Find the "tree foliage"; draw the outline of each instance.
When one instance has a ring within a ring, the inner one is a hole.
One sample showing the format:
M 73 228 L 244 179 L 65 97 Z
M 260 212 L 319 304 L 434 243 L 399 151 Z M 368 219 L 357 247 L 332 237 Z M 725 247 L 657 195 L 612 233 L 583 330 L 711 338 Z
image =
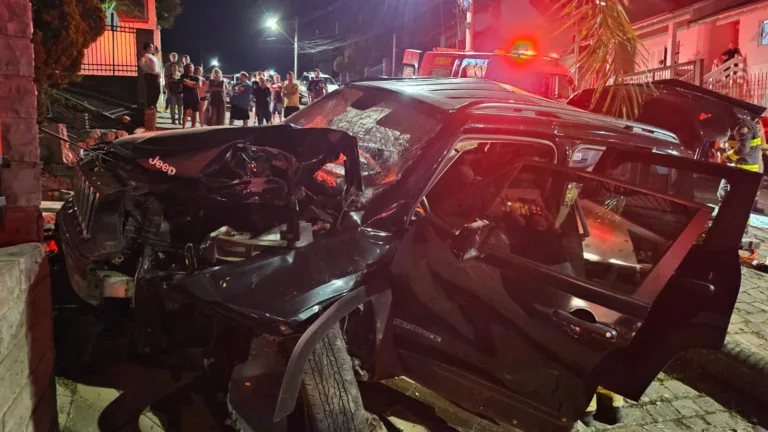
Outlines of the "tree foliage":
M 33 39 L 35 58 L 35 74 L 34 81 L 37 87 L 39 112 L 44 113 L 47 97 L 51 89 L 58 88 L 78 79 L 85 50 L 104 33 L 106 24 L 105 12 L 99 0 L 32 0 L 33 23 L 34 27 Z
M 364 76 L 366 66 L 381 64 L 383 56 L 378 46 L 369 39 L 365 39 L 350 43 L 346 45 L 342 56 L 337 57 L 334 61 L 334 70 L 341 74 L 348 74 L 355 77 L 359 77 Z
M 181 0 L 157 0 L 156 3 L 157 18 L 158 26 L 164 29 L 169 29 L 173 27 L 176 18 L 182 11 Z
M 560 18 L 564 20 L 563 30 L 575 28 L 578 36 L 576 40 L 579 45 L 579 54 L 571 68 L 578 71 L 579 87 L 595 87 L 592 103 L 592 107 L 596 105 L 605 88 L 616 81 L 624 74 L 631 71 L 636 63 L 644 67 L 646 56 L 641 43 L 626 14 L 625 9 L 630 0 L 561 0 L 559 4 Z M 632 118 L 638 113 L 641 100 L 641 91 L 640 87 L 628 86 L 625 91 L 615 91 L 616 87 L 612 85 L 601 109 L 605 112 L 612 106 L 616 111 L 609 114 L 619 115 L 625 118 Z

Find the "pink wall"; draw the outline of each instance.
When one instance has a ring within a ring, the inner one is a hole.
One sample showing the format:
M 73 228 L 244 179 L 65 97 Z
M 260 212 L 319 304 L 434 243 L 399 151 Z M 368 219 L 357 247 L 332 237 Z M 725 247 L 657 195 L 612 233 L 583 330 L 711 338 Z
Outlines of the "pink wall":
M 763 21 L 768 20 L 768 4 L 766 6 L 754 11 L 740 16 L 740 24 L 738 36 L 739 46 L 743 54 L 745 55 L 750 72 L 760 72 L 768 70 L 768 46 L 760 46 L 760 27 Z

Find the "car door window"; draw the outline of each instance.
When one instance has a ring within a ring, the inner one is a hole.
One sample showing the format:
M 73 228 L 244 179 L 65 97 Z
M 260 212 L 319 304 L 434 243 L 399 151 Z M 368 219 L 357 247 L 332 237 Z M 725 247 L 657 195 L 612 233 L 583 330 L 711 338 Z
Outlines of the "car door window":
M 457 229 L 482 221 L 489 228 L 485 246 L 503 251 L 620 294 L 632 295 L 639 289 L 681 234 L 703 207 L 662 196 L 585 174 L 565 172 L 535 164 L 526 164 L 482 180 L 463 190 L 459 189 L 451 199 L 431 205 L 435 215 Z
M 460 152 L 459 156 L 455 159 L 438 180 L 426 196 L 427 201 L 430 206 L 439 206 L 450 199 L 483 179 L 491 177 L 508 168 L 521 159 L 548 161 L 554 161 L 556 157 L 556 151 L 553 145 L 542 143 L 533 144 L 528 142 L 516 141 L 492 142 L 466 141 L 457 146 L 455 151 Z

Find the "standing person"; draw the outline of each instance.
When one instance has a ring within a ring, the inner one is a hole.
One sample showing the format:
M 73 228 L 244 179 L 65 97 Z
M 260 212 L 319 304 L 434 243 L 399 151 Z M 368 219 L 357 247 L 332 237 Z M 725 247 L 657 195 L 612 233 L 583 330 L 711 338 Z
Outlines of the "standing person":
M 160 62 L 154 54 L 154 45 L 150 42 L 148 42 L 143 45 L 144 50 L 144 54 L 139 61 L 139 65 L 144 74 L 144 80 L 146 88 L 146 100 L 147 108 L 152 108 L 156 110 L 161 91 L 160 86 L 160 79 L 161 67 Z
M 282 116 L 283 112 L 283 103 L 282 88 L 281 78 L 279 74 L 274 74 L 273 78 L 275 82 L 271 85 L 272 93 L 271 110 L 273 117 L 273 123 L 277 123 L 282 122 L 283 118 Z
M 209 116 L 206 122 L 207 126 L 223 126 L 225 122 L 226 105 L 225 101 L 226 83 L 223 79 L 221 69 L 215 68 L 212 73 L 211 79 L 209 83 L 210 96 L 209 107 Z
M 272 115 L 270 107 L 270 99 L 272 91 L 270 87 L 267 84 L 265 78 L 261 75 L 253 89 L 253 93 L 255 104 L 255 111 L 254 109 L 255 118 L 259 125 L 272 123 Z
M 189 63 L 184 66 L 184 74 L 180 77 L 183 85 L 182 92 L 182 99 L 184 112 L 182 122 L 182 128 L 185 129 L 186 127 L 187 118 L 190 118 L 192 128 L 196 128 L 200 104 L 199 95 L 198 90 L 200 86 L 200 78 L 194 75 L 194 65 Z
M 326 85 L 321 76 L 319 69 L 314 69 L 312 77 L 307 85 L 307 91 L 309 98 L 309 103 L 312 103 L 316 100 L 327 94 L 328 90 Z
M 170 101 L 169 99 L 170 95 L 168 90 L 169 86 L 169 81 L 173 79 L 174 75 L 171 69 L 175 63 L 178 67 L 178 71 L 180 71 L 182 66 L 179 61 L 177 53 L 173 52 L 169 54 L 169 63 L 164 65 L 164 77 L 166 81 L 165 88 L 166 86 L 166 94 L 164 107 L 164 111 L 167 112 L 169 108 Z
M 282 94 L 284 101 L 284 109 L 283 116 L 286 118 L 300 110 L 300 97 L 298 84 L 294 80 L 293 72 L 288 72 L 286 75 L 286 82 L 282 88 Z
M 199 103 L 200 126 L 205 126 L 205 116 L 207 100 L 207 95 L 208 83 L 203 76 L 203 72 L 202 67 L 199 66 L 194 68 L 194 74 L 199 80 L 198 94 L 200 102 Z
M 182 84 L 179 64 L 175 63 L 171 63 L 171 68 L 166 80 L 166 89 L 167 101 L 166 103 L 170 105 L 170 109 L 172 124 L 181 124 L 183 110 L 182 106 L 183 83 Z
M 727 50 L 724 51 L 721 55 L 721 59 L 723 64 L 737 57 L 737 56 L 742 57 L 742 54 L 740 50 L 734 42 L 730 42 Z
M 190 57 L 187 55 L 183 55 L 181 61 L 182 71 L 185 65 L 192 63 L 191 62 Z
M 232 95 L 230 99 L 231 108 L 230 115 L 230 125 L 232 126 L 236 120 L 243 120 L 243 126 L 248 126 L 248 124 L 250 117 L 249 113 L 252 93 L 252 86 L 249 80 L 249 76 L 247 72 L 241 72 L 238 77 L 239 81 L 232 87 Z

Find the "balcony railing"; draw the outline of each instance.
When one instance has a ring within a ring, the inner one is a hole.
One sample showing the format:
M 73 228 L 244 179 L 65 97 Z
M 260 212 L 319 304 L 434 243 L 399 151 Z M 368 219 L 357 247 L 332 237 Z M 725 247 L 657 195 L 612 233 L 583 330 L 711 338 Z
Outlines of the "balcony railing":
M 666 79 L 677 79 L 699 85 L 703 83 L 703 59 L 699 59 L 693 61 L 657 68 L 641 71 L 621 76 L 614 81 L 618 83 L 649 83 L 655 81 Z

